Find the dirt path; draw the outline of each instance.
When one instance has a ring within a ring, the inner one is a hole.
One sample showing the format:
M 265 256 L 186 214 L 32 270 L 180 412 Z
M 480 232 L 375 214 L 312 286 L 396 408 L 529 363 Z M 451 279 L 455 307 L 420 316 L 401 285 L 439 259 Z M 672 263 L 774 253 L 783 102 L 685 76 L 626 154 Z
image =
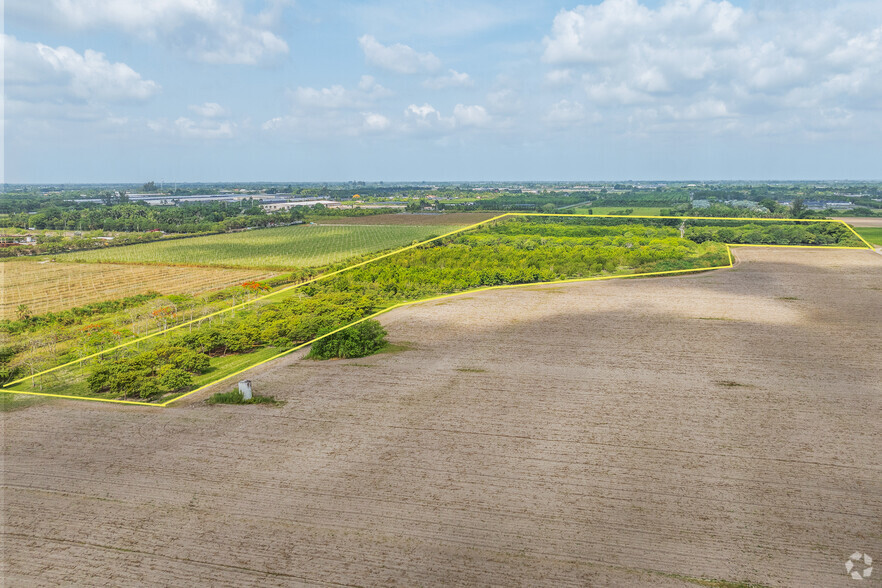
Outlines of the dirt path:
M 414 585 L 683 586 L 676 575 L 745 580 L 776 586 L 852 586 L 843 563 L 856 550 L 882 559 L 882 338 L 882 260 L 872 252 L 736 248 L 737 267 L 695 276 L 532 287 L 463 296 L 394 311 L 383 318 L 393 342 L 415 342 L 405 351 L 355 360 L 314 362 L 288 357 L 252 377 L 257 390 L 287 401 L 283 407 L 209 407 L 199 402 L 168 409 L 117 407 L 58 400 L 2 415 L 4 450 L 4 576 L 10 585 Z

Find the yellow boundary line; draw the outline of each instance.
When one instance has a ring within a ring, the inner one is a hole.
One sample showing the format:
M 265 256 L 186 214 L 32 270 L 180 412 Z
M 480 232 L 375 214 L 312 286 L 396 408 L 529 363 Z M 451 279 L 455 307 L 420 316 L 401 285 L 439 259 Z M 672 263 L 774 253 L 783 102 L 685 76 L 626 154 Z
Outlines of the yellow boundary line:
M 541 213 L 505 213 L 424 241 L 412 244 L 350 266 L 297 283 L 256 298 L 175 326 L 95 353 L 84 357 L 5 384 L 0 392 L 18 394 L 156 407 L 163 407 L 259 366 L 294 352 L 329 336 L 367 320 L 401 307 L 472 293 L 501 289 L 554 284 L 693 273 L 733 267 L 734 263 L 731 247 L 766 247 L 820 249 L 876 250 L 844 221 L 833 219 L 785 219 L 722 217 L 701 217 L 605 215 L 548 214 Z M 868 247 L 850 247 L 815 245 L 785 245 L 725 244 L 730 264 L 724 266 L 632 274 L 628 274 L 493 286 L 475 289 L 408 302 L 399 303 L 360 319 L 292 348 L 162 403 L 156 403 L 12 390 L 6 388 L 139 342 L 156 337 L 217 315 L 250 305 L 279 294 L 365 265 L 446 237 L 460 233 L 506 217 L 610 218 L 636 219 L 707 220 L 725 221 L 730 220 L 775 222 L 822 222 L 841 223 Z

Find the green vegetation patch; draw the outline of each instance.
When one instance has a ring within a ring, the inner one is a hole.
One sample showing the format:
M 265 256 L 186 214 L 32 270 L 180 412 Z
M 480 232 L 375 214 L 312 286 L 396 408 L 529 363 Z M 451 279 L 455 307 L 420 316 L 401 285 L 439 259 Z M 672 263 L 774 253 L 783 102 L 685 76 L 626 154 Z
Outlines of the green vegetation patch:
M 368 319 L 352 327 L 326 337 L 312 344 L 311 349 L 306 358 L 322 360 L 336 358 L 355 358 L 367 356 L 382 351 L 387 345 L 386 337 L 387 333 L 379 322 L 372 319 Z
M 328 265 L 351 257 L 403 246 L 454 230 L 456 227 L 438 226 L 378 225 L 328 226 L 301 225 L 157 242 L 139 245 L 71 253 L 58 256 L 57 261 L 128 263 L 274 269 L 281 270 L 299 267 L 314 267 Z
M 734 244 L 817 246 L 866 247 L 846 226 L 837 222 L 764 222 L 724 221 L 686 221 L 685 236 L 689 239 L 699 243 L 710 241 Z
M 237 389 L 227 392 L 221 392 L 211 395 L 205 402 L 208 404 L 267 404 L 277 406 L 285 403 L 277 400 L 273 396 L 252 395 L 252 398 L 245 400 L 242 393 Z
M 882 246 L 882 227 L 854 227 L 854 230 L 867 241 L 872 244 L 878 246 Z

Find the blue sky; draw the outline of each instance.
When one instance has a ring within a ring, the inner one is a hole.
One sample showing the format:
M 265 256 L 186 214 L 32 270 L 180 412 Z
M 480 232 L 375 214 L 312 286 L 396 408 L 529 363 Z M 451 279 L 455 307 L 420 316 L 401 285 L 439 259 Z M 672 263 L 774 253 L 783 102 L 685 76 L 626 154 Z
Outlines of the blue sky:
M 588 3 L 447 1 L 305 2 L 286 0 L 7 0 L 5 7 L 4 66 L 4 177 L 7 182 L 275 181 L 417 180 L 814 179 L 882 179 L 882 1 L 824 1 L 606 0 Z

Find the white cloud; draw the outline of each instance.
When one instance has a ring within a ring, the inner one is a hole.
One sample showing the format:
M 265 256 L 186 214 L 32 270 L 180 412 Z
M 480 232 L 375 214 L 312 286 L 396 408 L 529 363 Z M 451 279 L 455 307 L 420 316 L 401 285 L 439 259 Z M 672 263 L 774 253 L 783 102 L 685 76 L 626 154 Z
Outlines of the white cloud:
M 220 121 L 208 119 L 197 121 L 184 117 L 180 117 L 174 121 L 175 130 L 183 137 L 187 138 L 210 139 L 221 139 L 234 137 L 234 124 L 228 121 Z
M 690 120 L 704 120 L 710 118 L 725 118 L 731 115 L 727 106 L 722 100 L 705 100 L 689 105 L 683 109 L 672 111 L 672 117 Z
M 394 93 L 392 91 L 384 87 L 376 81 L 374 77 L 369 75 L 363 75 L 360 79 L 358 86 L 359 91 L 362 93 L 363 97 L 369 100 L 375 100 L 390 96 Z
M 4 77 L 7 96 L 27 102 L 49 101 L 53 102 L 98 103 L 138 101 L 146 100 L 160 91 L 160 85 L 151 80 L 145 80 L 129 66 L 123 63 L 109 61 L 104 54 L 88 49 L 81 54 L 70 48 L 62 46 L 55 48 L 39 43 L 22 42 L 10 36 L 3 35 L 5 70 Z
M 520 110 L 524 106 L 517 91 L 511 88 L 503 88 L 505 87 L 489 92 L 486 97 L 487 102 L 493 112 L 497 112 L 514 113 Z
M 238 125 L 230 120 L 211 118 L 202 118 L 197 120 L 187 117 L 179 117 L 173 121 L 164 118 L 147 120 L 145 124 L 148 129 L 159 135 L 187 139 L 211 140 L 228 139 L 235 136 Z
M 475 127 L 484 127 L 489 126 L 491 119 L 484 107 L 479 105 L 468 105 L 458 104 L 454 107 L 453 116 L 458 126 Z
M 413 130 L 428 131 L 437 131 L 453 129 L 456 123 L 453 117 L 443 117 L 437 109 L 428 103 L 424 103 L 421 107 L 411 103 L 404 111 L 406 128 Z
M 630 105 L 648 102 L 652 101 L 652 97 L 624 81 L 617 81 L 606 79 L 596 79 L 586 74 L 583 78 L 585 93 L 593 103 L 604 106 L 617 105 Z
M 471 77 L 466 73 L 457 72 L 455 69 L 449 69 L 447 75 L 440 76 L 428 79 L 423 84 L 424 87 L 437 90 L 453 87 L 469 87 L 473 85 Z
M 551 85 L 567 85 L 573 82 L 572 70 L 568 69 L 556 69 L 547 73 L 545 77 L 546 82 Z
M 563 99 L 552 106 L 544 118 L 545 121 L 554 125 L 559 125 L 564 126 L 583 122 L 586 117 L 584 106 L 579 102 Z
M 620 61 L 622 48 L 628 49 L 630 58 L 638 51 L 629 51 L 638 48 L 662 54 L 669 49 L 677 50 L 683 46 L 712 45 L 736 41 L 745 22 L 743 10 L 732 6 L 728 1 L 700 0 L 669 0 L 655 11 L 634 0 L 605 0 L 598 5 L 580 6 L 572 10 L 562 10 L 554 20 L 551 36 L 545 39 L 544 60 L 550 63 L 602 63 Z
M 217 103 L 211 102 L 207 102 L 200 105 L 190 105 L 189 109 L 196 114 L 205 118 L 219 118 L 227 115 L 229 111 Z
M 431 105 L 426 103 L 421 106 L 418 106 L 414 104 L 409 105 L 405 111 L 405 116 L 410 116 L 422 121 L 433 120 L 431 119 L 440 120 L 440 112 Z
M 338 84 L 327 88 L 299 87 L 289 93 L 296 106 L 301 108 L 330 110 L 335 109 L 358 109 L 365 108 L 371 103 L 391 95 L 391 91 L 381 85 L 371 76 L 362 76 L 356 89 L 348 89 Z
M 376 113 L 367 112 L 363 113 L 364 121 L 364 128 L 368 131 L 374 132 L 387 130 L 391 126 L 391 121 L 386 116 Z
M 871 111 L 878 108 L 878 97 L 882 92 L 882 12 L 877 5 L 847 3 L 853 10 L 843 9 L 839 3 L 798 5 L 793 10 L 741 9 L 724 0 L 663 0 L 655 8 L 637 0 L 604 0 L 598 3 L 559 11 L 544 42 L 543 61 L 553 68 L 544 77 L 550 88 L 579 84 L 588 103 L 606 109 L 605 119 L 616 121 L 688 126 L 693 121 L 716 121 L 717 127 L 726 129 L 783 128 L 781 124 L 765 124 L 763 119 L 775 117 L 795 121 L 789 128 L 809 127 L 820 111 L 840 113 L 826 118 L 833 124 L 855 124 L 855 110 Z M 843 116 L 836 108 L 845 109 L 851 116 Z M 558 118 L 551 111 L 545 120 Z
M 383 100 L 394 93 L 381 85 L 371 76 L 366 75 L 361 77 L 356 86 L 350 88 L 337 84 L 325 88 L 301 87 L 288 91 L 288 96 L 291 101 L 291 110 L 289 114 L 267 120 L 260 126 L 264 131 L 282 133 L 303 138 L 325 138 L 345 136 L 351 137 L 368 132 L 386 131 L 393 127 L 392 121 L 383 114 L 377 113 L 374 109 L 382 105 Z
M 334 85 L 328 88 L 317 89 L 310 87 L 299 87 L 293 91 L 292 95 L 298 105 L 311 108 L 335 109 L 356 107 L 360 105 L 358 97 L 351 92 L 346 90 L 342 85 Z
M 435 71 L 441 67 L 441 61 L 431 53 L 419 53 L 410 47 L 402 44 L 383 45 L 370 35 L 364 35 L 358 39 L 366 59 L 369 64 L 401 74 L 412 74 Z
M 159 40 L 168 45 L 183 50 L 191 59 L 211 63 L 238 64 L 256 64 L 288 52 L 287 43 L 271 30 L 271 25 L 278 20 L 278 5 L 260 14 L 254 15 L 247 13 L 242 0 L 7 0 L 7 11 L 20 19 L 42 25 L 51 24 L 60 29 L 76 31 L 99 30 L 105 32 L 117 29 L 126 34 L 147 41 Z
M 485 32 L 515 23 L 531 22 L 543 9 L 537 2 L 516 6 L 485 0 L 459 0 L 440 2 L 424 2 L 416 3 L 411 0 L 385 0 L 381 2 L 353 2 L 345 5 L 344 17 L 364 30 L 370 30 L 375 35 L 387 38 L 408 35 L 418 38 L 441 38 L 445 39 L 473 37 Z

